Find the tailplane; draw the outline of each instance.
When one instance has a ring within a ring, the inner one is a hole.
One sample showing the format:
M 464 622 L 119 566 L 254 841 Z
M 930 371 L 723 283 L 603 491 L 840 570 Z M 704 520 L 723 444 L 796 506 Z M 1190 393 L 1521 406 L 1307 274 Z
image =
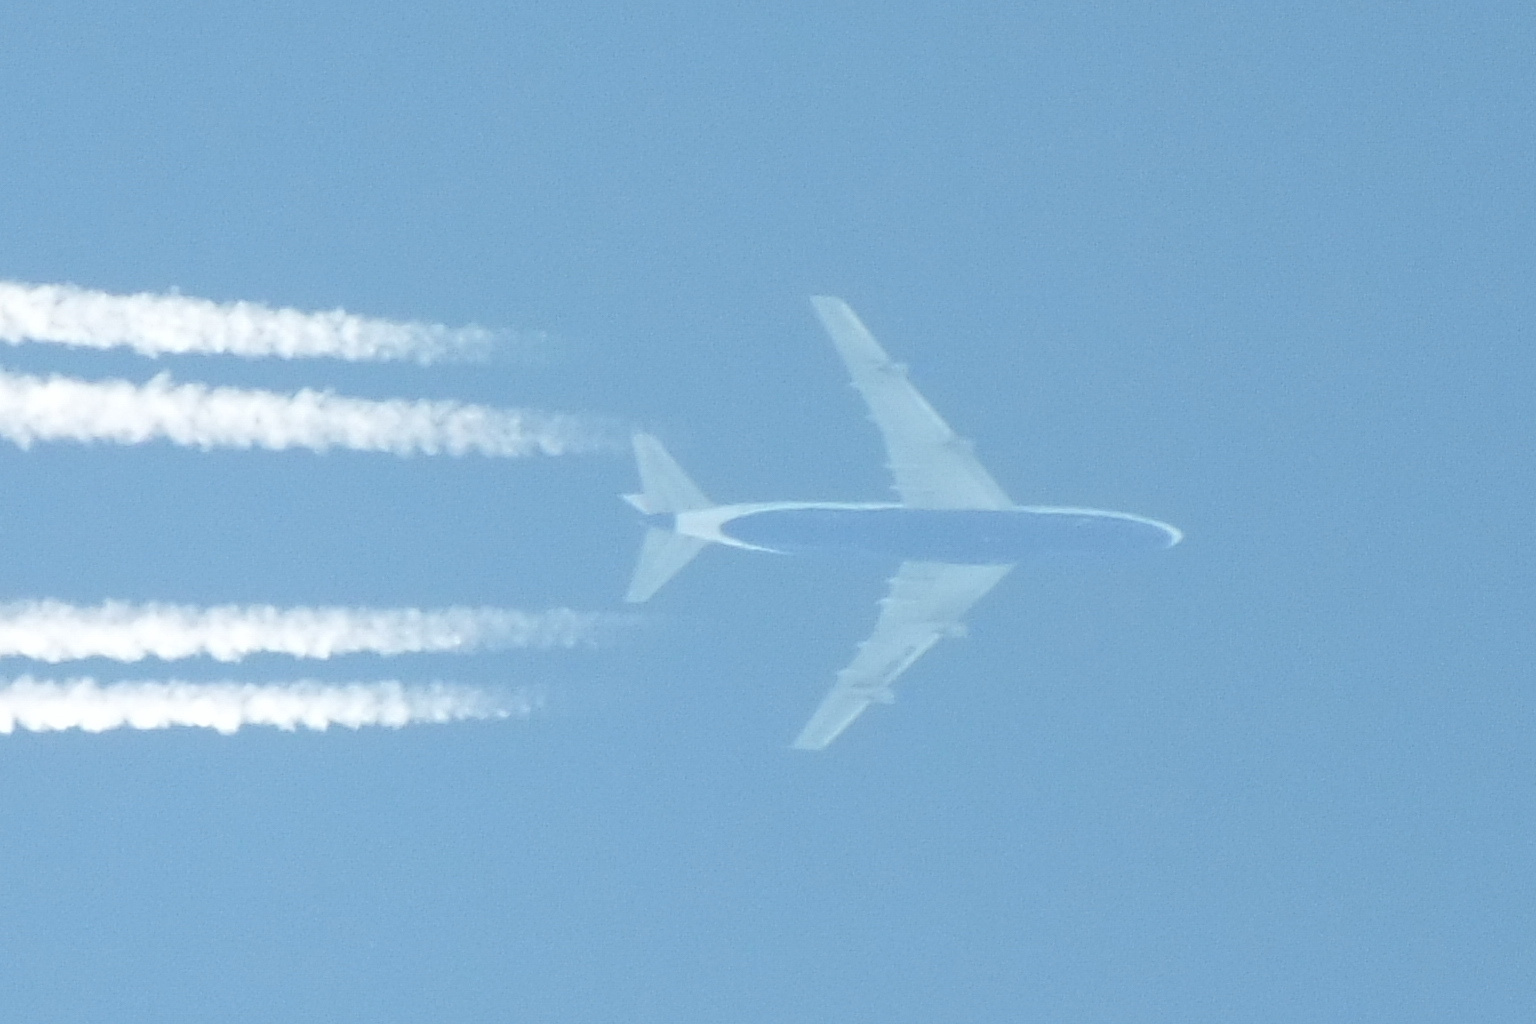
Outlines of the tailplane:
M 708 507 L 712 504 L 654 436 L 636 433 L 633 440 L 642 488 L 641 494 L 624 494 L 625 501 L 647 516 L 674 515 L 679 512 Z M 694 558 L 708 542 L 653 526 L 647 530 L 636 569 L 625 597 L 626 602 L 636 603 L 645 601 Z
M 705 541 L 654 527 L 648 529 L 644 538 L 638 563 L 625 598 L 625 602 L 638 603 L 648 599 L 698 554 L 707 545 Z
M 632 439 L 642 485 L 642 493 L 624 495 L 625 500 L 644 514 L 651 515 L 672 513 L 710 507 L 712 503 L 693 482 L 654 436 L 637 432 Z

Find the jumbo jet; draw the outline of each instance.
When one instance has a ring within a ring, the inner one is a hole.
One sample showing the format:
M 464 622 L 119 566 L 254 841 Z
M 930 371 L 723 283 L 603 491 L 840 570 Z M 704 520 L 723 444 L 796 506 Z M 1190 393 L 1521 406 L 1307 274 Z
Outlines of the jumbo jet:
M 626 601 L 644 602 L 710 543 L 758 553 L 794 554 L 852 550 L 901 560 L 880 607 L 877 624 L 792 744 L 800 750 L 823 750 L 872 704 L 893 701 L 892 683 L 942 638 L 964 636 L 963 615 L 1021 560 L 1045 552 L 1133 553 L 1173 547 L 1183 536 L 1174 526 L 1130 513 L 1081 508 L 1016 505 L 975 458 L 970 443 L 958 436 L 908 380 L 905 367 L 893 362 L 849 306 L 838 298 L 819 296 L 811 300 L 884 439 L 898 502 L 861 503 L 794 501 L 716 505 L 704 495 L 653 436 L 641 433 L 632 438 L 643 491 L 622 496 L 645 516 L 648 527 Z

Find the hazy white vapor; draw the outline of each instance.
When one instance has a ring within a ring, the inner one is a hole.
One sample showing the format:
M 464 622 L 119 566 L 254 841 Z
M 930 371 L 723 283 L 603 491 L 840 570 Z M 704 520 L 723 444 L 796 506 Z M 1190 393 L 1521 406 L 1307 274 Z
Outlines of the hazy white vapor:
M 0 686 L 0 733 L 9 734 L 18 729 L 39 732 L 75 729 L 95 733 L 119 728 L 158 729 L 179 726 L 205 727 L 229 735 L 248 725 L 267 725 L 290 731 L 302 728 L 322 731 L 333 725 L 356 729 L 366 726 L 402 727 L 410 724 L 527 717 L 543 704 L 537 691 L 498 692 L 450 684 L 408 685 L 393 681 L 341 684 L 307 681 L 279 684 L 224 682 L 146 681 L 103 684 L 89 678 L 54 681 L 22 676 Z
M 37 285 L 0 281 L 0 342 L 42 341 L 96 349 L 125 347 L 145 355 L 200 353 L 283 358 L 328 357 L 349 360 L 413 360 L 425 363 L 445 358 L 478 356 L 487 352 L 496 336 L 479 327 L 450 328 L 440 325 L 364 318 L 341 311 L 305 312 L 241 302 L 223 304 L 174 294 L 115 295 L 67 285 Z
M 444 400 L 364 400 L 308 389 L 289 394 L 175 382 L 162 373 L 143 385 L 121 380 L 89 381 L 55 375 L 44 378 L 0 371 L 0 436 L 25 449 L 38 442 L 63 441 L 135 444 L 158 440 L 199 448 L 350 450 L 388 452 L 396 455 L 437 454 L 512 457 L 606 450 L 613 445 L 601 429 L 577 417 L 487 407 Z
M 408 608 L 291 607 L 222 605 L 208 607 L 157 603 L 137 604 L 115 601 L 87 607 L 48 600 L 0 604 L 0 657 L 17 656 L 50 663 L 96 657 L 128 662 L 149 658 L 176 659 L 202 656 L 231 663 L 257 653 L 274 653 L 316 659 L 359 653 L 386 655 L 516 648 L 567 648 L 595 641 L 601 628 L 616 617 L 563 609 L 535 612 L 489 607 L 455 607 L 431 610 Z

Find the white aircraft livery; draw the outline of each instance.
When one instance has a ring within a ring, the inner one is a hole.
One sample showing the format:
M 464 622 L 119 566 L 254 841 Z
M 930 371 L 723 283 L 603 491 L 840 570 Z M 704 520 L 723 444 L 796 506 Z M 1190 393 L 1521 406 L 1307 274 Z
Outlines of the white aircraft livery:
M 626 601 L 644 602 L 709 543 L 768 553 L 859 551 L 901 559 L 871 636 L 865 640 L 792 745 L 801 750 L 823 750 L 871 704 L 892 702 L 892 682 L 942 638 L 964 635 L 963 615 L 1023 558 L 1046 551 L 1128 553 L 1169 548 L 1183 538 L 1178 528 L 1134 514 L 1093 509 L 1015 505 L 948 425 L 907 379 L 905 367 L 892 361 L 850 307 L 838 298 L 819 296 L 811 300 L 883 436 L 899 503 L 840 503 L 799 501 L 714 505 L 653 437 L 644 433 L 633 436 L 643 493 L 623 496 L 649 523 Z

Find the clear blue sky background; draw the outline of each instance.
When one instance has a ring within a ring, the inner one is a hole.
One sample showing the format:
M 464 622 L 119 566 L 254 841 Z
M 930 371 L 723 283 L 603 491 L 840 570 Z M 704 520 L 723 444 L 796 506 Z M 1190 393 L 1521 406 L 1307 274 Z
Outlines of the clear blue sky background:
M 0 737 L 0 1016 L 20 1021 L 1380 1021 L 1528 1021 L 1536 1017 L 1532 673 L 1533 13 L 1524 3 L 998 4 L 982 15 L 941 5 L 643 6 L 561 4 L 112 4 L 63 1 L 0 11 L 0 276 L 552 332 L 541 360 L 432 370 L 4 351 L 9 368 L 337 389 L 360 395 L 447 397 L 598 413 L 656 430 L 716 499 L 883 497 L 878 441 L 804 301 L 812 291 L 846 296 L 1018 500 L 1129 509 L 1181 525 L 1186 544 L 1147 564 L 1023 567 L 972 615 L 973 640 L 942 646 L 824 756 L 793 755 L 786 745 L 874 619 L 884 568 L 707 552 L 656 599 L 645 628 L 613 648 L 568 654 L 246 664 L 246 678 L 449 678 L 550 684 L 559 706 L 535 722 L 327 734 L 164 732 Z M 506 462 L 55 446 L 0 453 L 1 598 L 617 607 L 641 530 L 613 495 L 634 485 L 623 458 Z M 196 665 L 80 666 L 105 677 L 227 674 Z

